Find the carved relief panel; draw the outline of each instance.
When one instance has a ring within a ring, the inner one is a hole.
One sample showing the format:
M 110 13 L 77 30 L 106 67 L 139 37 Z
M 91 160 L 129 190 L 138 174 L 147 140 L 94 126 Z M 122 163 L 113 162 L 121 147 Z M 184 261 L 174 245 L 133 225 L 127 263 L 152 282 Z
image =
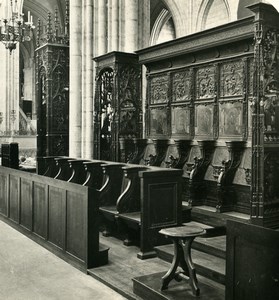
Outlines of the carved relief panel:
M 216 133 L 218 124 L 216 118 L 217 117 L 216 104 L 217 99 L 216 96 L 217 91 L 216 84 L 217 69 L 216 66 L 208 66 L 202 67 L 196 70 L 195 82 L 196 86 L 195 99 L 195 136 L 198 138 L 203 138 L 210 139 L 216 138 Z
M 129 65 L 125 65 L 120 67 L 118 80 L 119 88 L 119 98 L 120 110 L 119 114 L 120 116 L 119 135 L 122 137 L 127 137 L 131 138 L 140 136 L 140 128 L 139 124 L 141 123 L 141 108 L 142 104 L 140 96 L 140 69 Z
M 68 155 L 69 151 L 69 96 L 68 92 L 69 88 L 69 47 L 65 45 L 60 45 L 46 44 L 36 50 L 36 67 L 38 115 L 37 123 L 38 133 L 37 141 L 38 149 L 38 156 L 53 155 Z
M 246 77 L 248 76 L 247 71 L 247 59 L 243 60 L 237 60 L 224 62 L 220 66 L 220 88 L 219 111 L 219 134 L 220 138 L 245 139 L 247 138 L 247 108 Z
M 154 138 L 164 138 L 170 136 L 170 113 L 169 115 L 170 107 L 169 91 L 170 89 L 170 78 L 169 74 L 161 74 L 159 75 L 151 76 L 147 79 L 149 79 L 149 89 L 148 93 L 149 97 L 149 102 L 147 111 L 148 113 L 148 124 L 147 133 L 149 137 Z
M 153 107 L 151 108 L 150 109 L 150 136 L 154 137 L 159 135 L 166 136 L 168 135 L 168 109 L 165 107 Z
M 176 138 L 189 139 L 193 136 L 193 107 L 192 103 L 193 99 L 193 73 L 192 69 L 186 69 L 179 72 L 172 73 L 171 89 L 172 91 L 171 114 L 171 133 L 172 137 Z
M 161 76 L 152 77 L 150 81 L 150 102 L 151 106 L 153 104 L 167 103 L 169 99 L 169 76 L 167 75 L 159 75 Z
M 128 142 L 124 144 L 123 140 L 129 139 L 131 143 L 133 138 L 140 138 L 142 134 L 142 106 L 140 82 L 141 74 L 141 69 L 138 63 L 138 59 L 137 54 L 120 52 L 111 52 L 94 58 L 97 68 L 96 72 L 97 76 L 94 104 L 95 115 L 94 126 L 94 158 L 115 161 L 121 160 L 126 150 L 123 145 L 128 145 Z

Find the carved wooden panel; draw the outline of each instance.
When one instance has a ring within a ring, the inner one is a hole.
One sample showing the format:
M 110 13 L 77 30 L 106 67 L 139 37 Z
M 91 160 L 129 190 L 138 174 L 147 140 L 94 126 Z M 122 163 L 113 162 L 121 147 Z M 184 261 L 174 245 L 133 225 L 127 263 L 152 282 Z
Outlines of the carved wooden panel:
M 135 137 L 140 135 L 140 129 L 141 107 L 142 105 L 140 95 L 140 68 L 129 65 L 125 65 L 120 67 L 118 79 L 119 85 L 119 90 L 115 92 L 118 93 L 119 98 L 120 110 L 120 130 L 119 135 L 127 137 Z
M 267 204 L 270 203 L 275 203 L 275 202 L 279 203 L 279 187 L 278 183 L 279 173 L 279 156 L 278 151 L 269 151 L 267 150 L 265 154 L 264 165 L 264 188 L 265 200 Z
M 243 69 L 243 65 L 242 61 L 235 61 L 233 62 L 227 62 L 222 64 L 220 70 L 221 89 L 220 94 L 221 97 L 235 96 L 239 96 L 243 94 L 244 87 L 243 84 L 243 80 L 244 74 Z
M 207 138 L 212 138 L 213 136 L 214 113 L 213 105 L 200 105 L 196 106 L 196 112 L 195 114 L 196 118 L 195 131 L 195 135 L 203 136 L 207 136 Z
M 199 158 L 201 157 L 201 153 L 200 148 L 199 146 L 192 146 L 190 151 L 188 159 L 183 168 L 183 175 L 188 178 L 189 178 L 190 173 L 192 170 L 195 162 L 195 158 Z
M 150 107 L 150 135 L 153 136 L 164 135 L 168 135 L 168 115 L 167 113 L 168 111 L 166 107 L 162 107 L 156 108 L 152 107 L 151 109 Z
M 191 75 L 190 70 L 184 70 L 186 71 L 174 73 L 172 79 L 172 101 L 174 102 L 178 102 L 187 101 L 191 100 Z
M 171 127 L 172 135 L 180 135 L 184 137 L 190 135 L 191 118 L 190 115 L 190 108 L 186 106 L 181 107 L 179 106 L 173 106 L 171 110 L 172 113 L 171 118 Z
M 119 134 L 122 136 L 125 135 L 123 136 L 135 137 L 139 129 L 138 126 L 138 111 L 136 107 L 134 102 L 130 101 L 126 101 L 121 103 L 120 108 L 120 121 L 119 127 L 120 125 L 120 130 Z
M 50 119 L 51 125 L 51 130 L 56 133 L 62 132 L 64 133 L 68 128 L 68 113 L 67 115 L 68 109 L 68 102 L 62 95 L 58 95 L 52 99 L 52 112 L 53 110 L 51 121 Z
M 36 75 L 37 91 L 36 95 L 37 99 L 38 107 L 37 129 L 38 133 L 37 141 L 38 149 L 38 156 L 53 155 L 68 155 L 69 121 L 69 97 L 68 93 L 69 85 L 69 49 L 68 45 L 46 44 L 36 50 Z
M 201 68 L 200 67 L 197 71 L 196 76 L 196 98 L 199 99 L 205 99 L 212 98 L 215 96 L 216 92 L 216 68 L 213 66 L 209 66 Z
M 240 102 L 228 102 L 224 103 L 220 103 L 219 106 L 219 133 L 220 137 L 239 136 L 243 135 L 242 134 L 243 118 L 243 104 Z
M 169 76 L 167 75 L 162 75 L 158 76 L 151 78 L 150 83 L 150 104 L 152 104 L 167 103 L 169 100 Z

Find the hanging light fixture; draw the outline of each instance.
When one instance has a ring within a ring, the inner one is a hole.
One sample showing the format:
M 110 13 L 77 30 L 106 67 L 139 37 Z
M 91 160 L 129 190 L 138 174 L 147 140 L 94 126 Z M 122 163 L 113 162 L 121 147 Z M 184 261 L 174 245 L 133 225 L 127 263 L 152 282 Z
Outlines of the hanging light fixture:
M 10 7 L 11 11 L 4 19 L 0 20 L 0 40 L 10 52 L 11 55 L 12 50 L 16 49 L 16 44 L 20 42 L 29 41 L 33 38 L 33 30 L 36 26 L 33 26 L 33 18 L 28 10 L 28 19 L 26 23 L 23 18 L 24 14 L 19 12 L 18 9 L 17 0 L 10 0 Z

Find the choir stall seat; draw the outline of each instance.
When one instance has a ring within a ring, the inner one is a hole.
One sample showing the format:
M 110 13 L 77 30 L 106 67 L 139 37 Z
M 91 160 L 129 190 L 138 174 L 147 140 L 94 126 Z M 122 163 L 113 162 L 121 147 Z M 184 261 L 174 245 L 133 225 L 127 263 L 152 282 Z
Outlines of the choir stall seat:
M 117 201 L 116 216 L 117 222 L 122 231 L 125 231 L 127 236 L 124 241 L 124 245 L 139 244 L 140 250 L 137 256 L 141 260 L 157 256 L 153 246 L 165 244 L 166 240 L 158 233 L 160 229 L 170 227 L 181 225 L 182 207 L 182 203 L 180 195 L 182 170 L 170 169 L 166 169 L 155 167 L 150 167 L 145 170 L 125 168 L 125 173 L 129 181 L 123 184 L 125 188 Z

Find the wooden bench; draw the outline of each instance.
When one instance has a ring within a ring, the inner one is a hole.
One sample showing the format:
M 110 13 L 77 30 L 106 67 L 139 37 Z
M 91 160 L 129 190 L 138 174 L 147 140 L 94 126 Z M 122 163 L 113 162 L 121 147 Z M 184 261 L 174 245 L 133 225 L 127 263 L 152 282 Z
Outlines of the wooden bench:
M 108 248 L 102 248 L 99 242 L 99 209 L 98 192 L 92 188 L 35 174 L 3 167 L 0 166 L 0 219 L 6 222 L 46 248 L 60 257 L 86 272 L 87 269 L 103 265 L 107 263 L 108 259 Z

